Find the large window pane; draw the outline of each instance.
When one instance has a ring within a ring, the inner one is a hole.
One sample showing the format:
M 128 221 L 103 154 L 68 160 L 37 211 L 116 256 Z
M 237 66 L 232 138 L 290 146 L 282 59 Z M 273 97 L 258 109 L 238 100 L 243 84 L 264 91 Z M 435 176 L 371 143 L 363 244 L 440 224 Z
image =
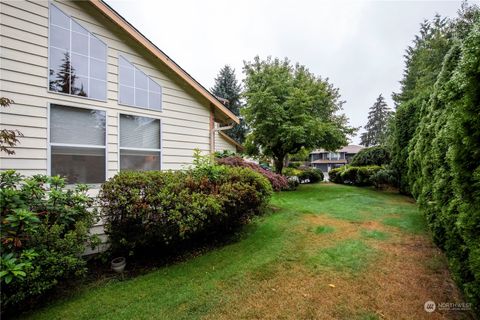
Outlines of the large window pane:
M 102 100 L 106 100 L 106 82 L 101 80 L 91 79 L 90 80 L 90 85 L 89 96 L 92 98 Z
M 88 71 L 89 73 L 88 66 L 88 57 L 81 55 L 73 53 L 71 59 L 71 61 L 72 73 L 77 75 L 82 76 L 88 77 Z
M 148 90 L 148 79 L 146 75 L 142 72 L 138 70 L 135 70 L 135 87 L 141 89 Z
M 101 41 L 91 35 L 90 38 L 90 53 L 91 57 L 101 60 L 106 61 L 106 45 Z
M 148 91 L 146 90 L 139 89 L 135 89 L 135 105 L 140 107 L 144 107 L 144 108 L 148 107 Z
M 83 55 L 88 56 L 88 47 L 89 39 L 88 35 L 84 35 L 74 32 L 72 32 L 72 52 L 78 53 Z
M 76 22 L 72 20 L 72 31 L 88 36 L 89 34 L 89 32 L 79 24 Z
M 143 117 L 125 115 L 121 115 L 120 120 L 120 147 L 124 147 L 148 149 L 160 149 L 160 120 Z
M 53 24 L 68 29 L 70 28 L 70 18 L 57 8 L 55 6 L 51 6 L 50 10 L 50 14 L 51 24 Z
M 106 82 L 106 45 L 90 33 L 78 23 L 73 20 L 51 4 L 50 7 L 50 51 L 49 90 L 59 92 L 80 96 L 106 100 L 106 87 L 105 83 L 99 81 L 99 86 L 94 88 L 90 85 L 92 77 Z M 99 92 L 103 89 L 105 92 Z
M 133 87 L 128 87 L 120 85 L 119 88 L 119 102 L 123 104 L 132 105 L 134 105 L 134 95 L 135 95 Z
M 73 95 L 84 96 L 82 97 L 87 97 L 89 96 L 88 83 L 88 78 L 83 76 L 81 76 L 75 75 L 71 77 L 71 89 L 70 93 Z
M 68 184 L 81 183 L 101 183 L 105 181 L 105 148 L 86 148 L 51 146 L 51 176 L 58 175 L 66 178 Z
M 106 65 L 104 62 L 94 59 L 90 58 L 90 77 L 96 78 L 97 79 L 106 81 Z
M 51 28 L 50 35 L 50 40 L 51 46 L 53 46 L 61 49 L 70 50 L 70 31 L 67 29 L 62 28 L 52 25 L 49 27 Z
M 119 81 L 122 86 L 129 86 L 134 87 L 134 69 L 127 68 L 122 66 L 120 66 L 119 69 Z
M 159 93 L 159 94 L 161 93 L 161 89 L 160 85 L 159 85 L 151 79 L 149 79 L 149 90 L 150 92 Z
M 121 170 L 160 170 L 160 152 L 156 151 L 144 151 L 124 150 L 120 150 L 120 166 Z
M 55 105 L 51 105 L 50 116 L 50 142 L 53 143 L 90 145 L 105 146 L 105 112 L 103 111 L 69 107 Z
M 157 93 L 150 93 L 149 96 L 149 105 L 150 109 L 157 110 L 161 110 L 161 95 Z

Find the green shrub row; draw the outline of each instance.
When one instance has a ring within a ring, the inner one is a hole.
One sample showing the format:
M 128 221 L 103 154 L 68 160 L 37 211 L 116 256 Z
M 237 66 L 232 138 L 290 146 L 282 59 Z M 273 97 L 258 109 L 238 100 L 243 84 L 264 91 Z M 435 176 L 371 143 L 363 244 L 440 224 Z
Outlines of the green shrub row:
M 54 289 L 57 285 L 85 274 L 86 270 L 85 261 L 81 256 L 85 249 L 86 244 L 95 245 L 95 238 L 88 233 L 94 222 L 95 212 L 91 210 L 93 199 L 87 196 L 87 186 L 79 185 L 74 189 L 65 190 L 65 181 L 58 177 L 48 177 L 39 174 L 28 179 L 13 171 L 0 172 L 0 197 L 1 219 L 0 229 L 1 237 L 0 279 L 1 283 L 1 303 L 3 311 L 18 307 L 24 300 L 37 298 L 48 291 Z
M 358 186 L 366 186 L 375 185 L 377 182 L 372 179 L 382 170 L 383 170 L 381 166 L 359 166 L 361 167 L 351 166 L 348 165 L 333 169 L 329 171 L 329 180 L 332 182 L 342 184 L 350 184 Z
M 283 169 L 283 173 L 285 176 L 292 177 L 298 177 L 299 182 L 302 183 L 316 183 L 322 181 L 323 181 L 324 177 L 323 173 L 321 170 L 314 168 L 298 166 L 299 167 L 292 168 L 294 167 L 288 167 Z
M 103 184 L 99 197 L 102 207 L 102 214 L 105 224 L 105 230 L 111 244 L 112 251 L 119 254 L 135 254 L 145 250 L 157 254 L 162 251 L 185 243 L 201 236 L 223 234 L 227 233 L 233 228 L 248 221 L 252 216 L 261 212 L 272 193 L 272 186 L 265 177 L 249 168 L 218 165 L 213 165 L 203 162 L 198 164 L 195 169 L 171 172 L 158 171 L 140 172 L 122 172 Z
M 359 151 L 353 158 L 351 162 L 351 166 L 367 166 L 376 165 L 380 166 L 389 164 L 390 160 L 390 153 L 385 146 L 375 146 L 373 147 L 365 148 Z

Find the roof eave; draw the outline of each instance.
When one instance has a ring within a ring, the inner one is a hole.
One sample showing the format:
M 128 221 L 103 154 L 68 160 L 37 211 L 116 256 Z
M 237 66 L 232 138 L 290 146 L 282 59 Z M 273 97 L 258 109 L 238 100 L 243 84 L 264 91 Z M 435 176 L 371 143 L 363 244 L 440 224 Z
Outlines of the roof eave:
M 219 111 L 227 118 L 229 118 L 234 122 L 238 124 L 240 123 L 240 119 L 236 116 L 227 108 L 212 94 L 189 74 L 142 34 L 117 12 L 102 0 L 89 0 L 89 2 L 115 23 L 119 26 L 133 38 L 154 55 L 163 63 L 196 91 L 205 98 Z

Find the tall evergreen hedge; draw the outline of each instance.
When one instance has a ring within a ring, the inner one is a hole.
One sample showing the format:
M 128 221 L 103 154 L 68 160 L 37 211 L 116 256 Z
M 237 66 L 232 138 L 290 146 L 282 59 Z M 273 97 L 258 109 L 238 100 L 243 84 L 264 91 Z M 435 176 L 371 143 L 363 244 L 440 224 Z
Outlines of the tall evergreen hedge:
M 408 142 L 407 172 L 403 177 L 412 193 L 425 213 L 435 241 L 447 253 L 451 271 L 467 297 L 477 309 L 480 304 L 480 21 L 477 20 L 466 38 L 452 41 L 452 45 L 446 55 L 432 92 L 428 100 L 424 101 L 418 113 L 419 122 L 412 139 Z

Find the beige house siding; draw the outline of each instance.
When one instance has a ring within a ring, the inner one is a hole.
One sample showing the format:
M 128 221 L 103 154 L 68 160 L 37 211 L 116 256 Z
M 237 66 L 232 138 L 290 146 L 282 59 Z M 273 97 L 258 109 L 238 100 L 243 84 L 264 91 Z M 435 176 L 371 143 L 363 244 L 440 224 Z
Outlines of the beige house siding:
M 52 1 L 56 6 L 101 40 L 107 44 L 107 102 L 56 93 L 48 92 L 48 27 L 49 3 L 45 1 L 2 1 L 0 5 L 0 39 L 1 51 L 0 74 L 0 95 L 15 100 L 14 105 L 0 112 L 0 127 L 5 128 L 18 129 L 24 134 L 15 150 L 16 154 L 11 156 L 2 153 L 0 157 L 0 170 L 15 169 L 26 175 L 49 172 L 48 165 L 48 106 L 52 103 L 77 107 L 90 107 L 106 111 L 107 115 L 107 179 L 118 173 L 118 122 L 119 114 L 124 113 L 161 119 L 162 127 L 162 169 L 180 169 L 192 162 L 193 149 L 198 148 L 205 153 L 209 152 L 209 124 L 210 108 L 207 100 L 184 83 L 155 57 L 145 49 L 136 43 L 88 2 L 64 2 Z M 162 86 L 162 112 L 126 106 L 118 104 L 118 55 L 122 55 Z
M 215 150 L 221 152 L 225 150 L 236 152 L 236 146 L 226 139 L 218 132 L 216 132 L 215 135 Z
M 161 119 L 162 169 L 180 169 L 192 163 L 193 149 L 198 148 L 205 153 L 210 152 L 210 102 L 182 80 L 170 69 L 88 2 L 52 1 L 60 10 L 69 15 L 90 32 L 107 44 L 107 101 L 100 101 L 48 91 L 48 57 L 49 1 L 5 1 L 0 2 L 0 96 L 12 99 L 15 103 L 11 107 L 0 110 L 0 128 L 17 129 L 24 134 L 15 150 L 15 155 L 0 154 L 0 170 L 14 169 L 25 175 L 42 174 L 49 174 L 49 147 L 48 142 L 49 104 L 57 104 L 75 107 L 93 108 L 106 111 L 107 119 L 106 141 L 107 167 L 107 178 L 114 176 L 119 171 L 119 115 L 123 113 Z M 118 58 L 120 54 L 162 86 L 162 112 L 121 105 L 118 102 Z M 91 231 L 97 233 L 105 243 L 103 224 L 101 220 Z M 220 137 L 217 142 L 221 148 L 236 149 Z M 98 190 L 92 189 L 91 195 L 96 197 Z M 103 245 L 93 251 L 87 249 L 87 253 L 103 249 Z

